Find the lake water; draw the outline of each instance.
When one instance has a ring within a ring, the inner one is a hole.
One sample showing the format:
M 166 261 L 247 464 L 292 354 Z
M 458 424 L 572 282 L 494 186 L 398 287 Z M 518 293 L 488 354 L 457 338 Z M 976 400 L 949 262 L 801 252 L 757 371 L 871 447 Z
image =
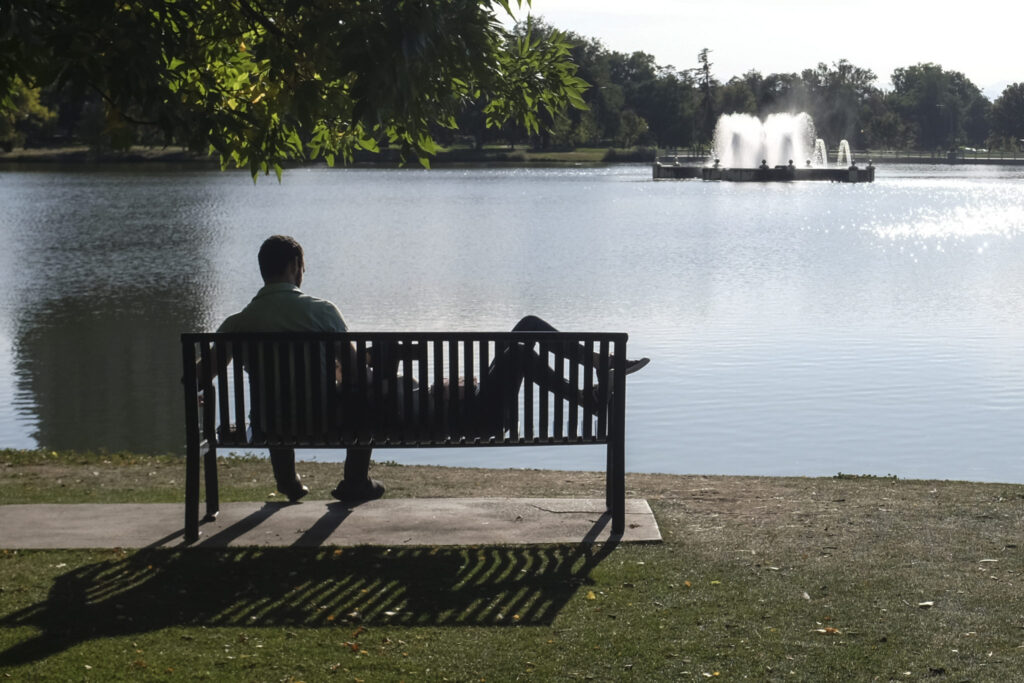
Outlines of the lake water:
M 214 329 L 225 316 L 243 307 L 261 285 L 255 255 L 261 240 L 276 231 L 295 235 L 307 249 L 306 291 L 337 301 L 351 328 L 363 330 L 505 330 L 525 313 L 537 314 L 569 331 L 629 331 L 631 356 L 651 356 L 652 364 L 628 380 L 627 470 L 637 472 L 794 475 L 866 474 L 1024 482 L 1024 167 L 880 166 L 875 184 L 738 184 L 651 180 L 648 165 L 553 169 L 295 170 L 253 184 L 244 173 L 137 165 L 96 170 L 7 169 L 0 173 L 0 388 L 11 398 L 0 410 L 0 446 L 184 452 L 179 333 Z M 451 451 L 379 450 L 378 460 L 603 470 L 602 448 L 550 448 Z M 341 459 L 343 453 L 306 451 L 308 459 Z

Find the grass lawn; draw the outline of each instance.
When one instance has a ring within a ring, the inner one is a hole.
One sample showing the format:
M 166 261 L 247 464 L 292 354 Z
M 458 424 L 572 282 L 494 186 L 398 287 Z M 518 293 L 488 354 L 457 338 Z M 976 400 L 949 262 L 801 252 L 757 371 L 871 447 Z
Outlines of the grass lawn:
M 666 539 L 662 544 L 359 548 L 0 551 L 0 676 L 18 680 L 466 681 L 561 680 L 1024 681 L 1024 612 L 1021 540 L 1024 486 L 846 477 L 824 479 L 627 475 L 628 495 L 648 498 Z M 173 457 L 7 451 L 0 453 L 0 502 L 180 502 L 184 462 Z M 387 482 L 390 496 L 601 496 L 602 473 L 420 467 L 377 464 L 373 475 Z M 221 463 L 222 500 L 263 500 L 272 489 L 269 463 L 243 456 Z M 341 472 L 337 464 L 303 463 L 299 470 L 318 498 L 323 498 Z

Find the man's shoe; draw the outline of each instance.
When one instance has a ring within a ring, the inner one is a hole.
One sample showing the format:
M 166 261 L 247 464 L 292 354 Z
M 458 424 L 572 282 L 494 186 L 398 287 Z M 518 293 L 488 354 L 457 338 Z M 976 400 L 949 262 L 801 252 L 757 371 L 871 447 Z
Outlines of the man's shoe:
M 385 492 L 385 487 L 378 481 L 368 478 L 359 482 L 351 482 L 343 479 L 331 493 L 332 497 L 346 504 L 353 504 L 365 502 L 381 498 Z
M 638 371 L 646 366 L 650 361 L 650 359 L 646 357 L 635 360 L 626 360 L 625 374 L 628 375 Z
M 279 490 L 279 492 L 287 496 L 290 503 L 296 503 L 309 493 L 309 489 L 298 481 L 296 480 L 293 486 L 289 487 L 288 490 Z

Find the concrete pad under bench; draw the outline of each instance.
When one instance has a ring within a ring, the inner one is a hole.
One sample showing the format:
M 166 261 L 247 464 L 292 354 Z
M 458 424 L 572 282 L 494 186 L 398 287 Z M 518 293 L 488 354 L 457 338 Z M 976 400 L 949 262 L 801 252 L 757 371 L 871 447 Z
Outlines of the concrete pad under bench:
M 261 546 L 292 546 L 303 547 L 372 545 L 401 546 L 580 543 L 601 543 L 611 539 L 611 520 L 603 499 L 559 498 L 386 498 L 351 507 L 332 501 L 306 501 L 296 504 L 269 502 L 224 503 L 216 520 L 202 523 L 200 539 L 191 547 Z M 0 547 L 8 549 L 183 547 L 182 504 L 50 504 L 0 505 Z M 656 521 L 646 499 L 625 499 L 626 530 L 617 542 L 658 542 L 662 540 Z

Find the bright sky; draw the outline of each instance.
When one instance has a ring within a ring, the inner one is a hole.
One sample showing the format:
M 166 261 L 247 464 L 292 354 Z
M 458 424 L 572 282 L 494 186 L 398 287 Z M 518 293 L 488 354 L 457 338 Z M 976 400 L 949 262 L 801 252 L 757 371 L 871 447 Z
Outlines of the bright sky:
M 532 13 L 559 29 L 598 39 L 610 50 L 627 53 L 639 50 L 653 55 L 658 65 L 672 65 L 679 69 L 696 67 L 698 50 L 709 47 L 713 74 L 722 82 L 748 71 L 798 73 L 823 61 L 829 65 L 841 59 L 876 72 L 878 86 L 888 90 L 893 69 L 931 61 L 948 70 L 961 72 L 991 98 L 996 98 L 1007 84 L 1024 81 L 1024 57 L 1021 53 L 1021 33 L 1024 29 L 1024 4 L 1017 0 L 973 0 L 969 2 L 945 2 L 910 0 L 632 0 L 533 0 Z M 525 7 L 517 16 L 526 17 Z

